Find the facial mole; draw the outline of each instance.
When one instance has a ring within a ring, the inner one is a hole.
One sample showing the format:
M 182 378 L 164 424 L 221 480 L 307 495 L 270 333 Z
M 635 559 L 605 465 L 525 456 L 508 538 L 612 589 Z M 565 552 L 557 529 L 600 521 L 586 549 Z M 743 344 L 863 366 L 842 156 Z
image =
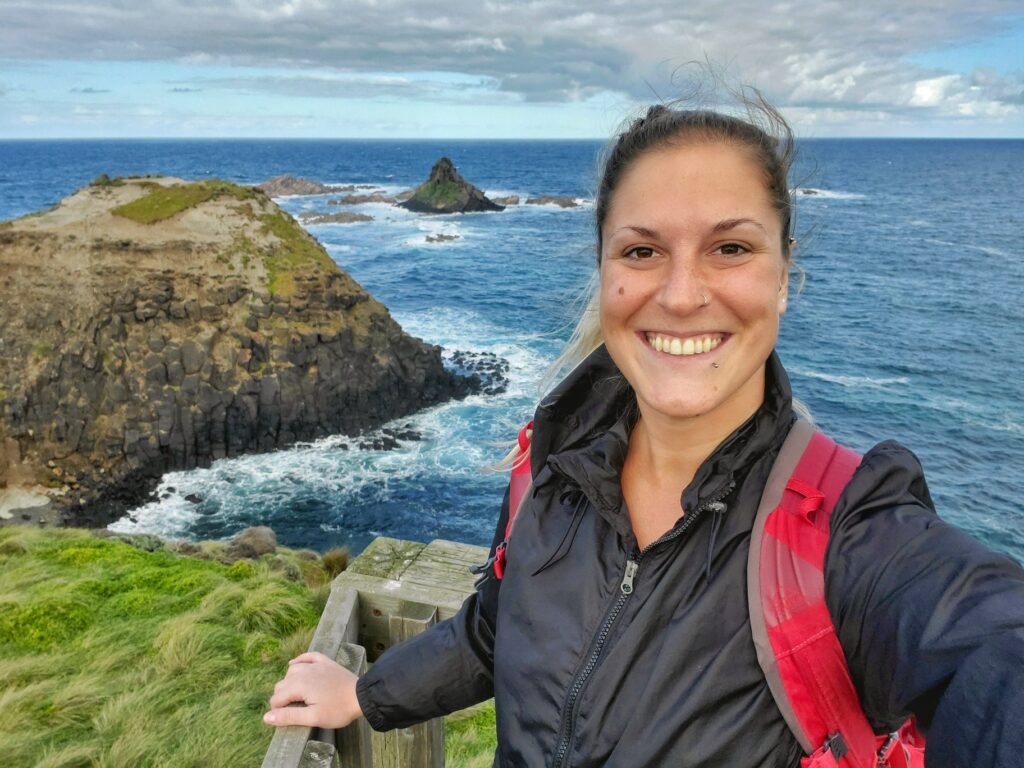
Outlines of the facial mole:
M 621 285 L 618 289 L 618 293 L 619 295 L 623 295 L 624 293 L 624 289 Z

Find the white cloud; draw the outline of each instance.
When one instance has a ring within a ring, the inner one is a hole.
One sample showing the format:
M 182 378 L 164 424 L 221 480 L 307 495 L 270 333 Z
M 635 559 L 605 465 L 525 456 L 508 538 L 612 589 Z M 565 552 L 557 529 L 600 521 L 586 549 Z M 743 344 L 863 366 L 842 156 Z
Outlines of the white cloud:
M 962 78 L 958 75 L 947 75 L 916 82 L 914 88 L 913 95 L 909 102 L 910 106 L 925 107 L 939 106 L 946 99 L 951 91 L 960 90 L 956 87 L 961 84 Z
M 679 93 L 675 71 L 683 62 L 707 58 L 725 64 L 738 78 L 758 85 L 774 100 L 788 107 L 876 112 L 916 110 L 951 116 L 976 114 L 1005 115 L 1021 108 L 1022 78 L 981 70 L 967 77 L 907 64 L 910 56 L 960 40 L 977 40 L 1000 31 L 1007 18 L 1020 16 L 1020 0 L 904 0 L 894 6 L 890 0 L 778 0 L 737 0 L 724 4 L 716 0 L 649 0 L 643 3 L 606 0 L 499 2 L 492 0 L 338 0 L 234 0 L 212 4 L 205 0 L 139 0 L 127 1 L 5 0 L 0 7 L 0 50 L 8 61 L 40 59 L 58 51 L 64 60 L 168 60 L 196 65 L 292 68 L 303 95 L 331 95 L 371 87 L 374 73 L 401 77 L 410 72 L 463 73 L 491 86 L 497 99 L 502 93 L 529 102 L 576 102 L 609 92 L 640 100 Z M 221 86 L 276 91 L 284 84 L 242 77 L 221 79 Z M 384 88 L 428 95 L 443 90 L 419 83 L 385 82 Z M 364 74 L 362 84 L 313 75 L 309 71 Z

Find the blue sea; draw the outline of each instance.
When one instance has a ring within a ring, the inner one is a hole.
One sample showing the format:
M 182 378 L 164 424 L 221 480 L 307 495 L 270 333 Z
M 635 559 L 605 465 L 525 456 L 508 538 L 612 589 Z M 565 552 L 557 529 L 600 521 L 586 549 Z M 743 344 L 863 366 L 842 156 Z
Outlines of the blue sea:
M 438 157 L 448 155 L 463 175 L 490 195 L 569 195 L 582 202 L 578 208 L 518 205 L 501 212 L 425 218 L 381 203 L 342 209 L 326 204 L 332 195 L 284 198 L 278 201 L 289 212 L 350 210 L 369 213 L 373 222 L 309 227 L 335 260 L 384 303 L 407 332 L 450 349 L 492 352 L 511 362 L 510 387 L 502 396 L 476 396 L 397 420 L 421 435 L 389 451 L 362 450 L 351 438 L 335 437 L 275 453 L 219 462 L 207 469 L 167 475 L 155 500 L 114 525 L 116 529 L 198 539 L 228 537 L 248 525 L 270 524 L 282 543 L 322 550 L 343 545 L 359 552 L 374 536 L 489 544 L 506 478 L 480 470 L 501 457 L 538 398 L 537 381 L 570 332 L 576 299 L 593 269 L 592 205 L 600 143 L 551 141 L 0 141 L 0 220 L 51 206 L 98 175 L 161 174 L 257 183 L 281 173 L 336 184 L 371 184 L 393 193 L 421 183 Z M 902 441 L 921 457 L 939 513 L 995 548 L 1024 561 L 1024 390 L 1021 379 L 1024 350 L 1024 197 L 1024 142 L 968 140 L 817 140 L 802 142 L 793 185 L 816 194 L 797 194 L 798 258 L 807 280 L 785 315 L 779 349 L 796 393 L 830 434 L 861 451 L 888 437 Z M 455 241 L 429 243 L 428 235 L 459 235 Z

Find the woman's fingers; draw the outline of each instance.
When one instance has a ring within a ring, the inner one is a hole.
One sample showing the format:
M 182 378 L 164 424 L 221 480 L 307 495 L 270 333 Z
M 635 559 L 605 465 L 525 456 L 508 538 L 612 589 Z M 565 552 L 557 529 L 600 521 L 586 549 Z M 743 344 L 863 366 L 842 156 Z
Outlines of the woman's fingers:
M 271 706 L 274 707 L 268 712 L 264 714 L 263 719 L 265 723 L 276 726 L 305 726 L 312 727 L 318 725 L 318 717 L 315 707 L 299 706 L 288 707 L 290 706 L 275 707 L 272 700 Z
M 270 699 L 270 710 L 264 716 L 264 722 L 273 725 L 303 725 L 336 728 L 344 727 L 362 714 L 355 691 L 357 676 L 321 653 L 305 653 L 290 661 L 285 677 L 274 686 L 274 692 Z M 301 702 L 306 706 L 292 707 L 287 705 Z
M 332 661 L 325 655 L 318 652 L 306 652 L 288 661 L 289 666 L 301 663 L 328 662 Z

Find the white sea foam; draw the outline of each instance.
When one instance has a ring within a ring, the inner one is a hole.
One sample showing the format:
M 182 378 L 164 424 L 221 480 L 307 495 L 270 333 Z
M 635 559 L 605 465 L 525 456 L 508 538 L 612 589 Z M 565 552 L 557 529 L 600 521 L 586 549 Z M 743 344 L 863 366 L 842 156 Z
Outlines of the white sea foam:
M 796 199 L 801 200 L 826 199 L 843 200 L 849 200 L 866 199 L 865 195 L 858 193 L 846 192 L 834 190 L 828 190 L 806 187 L 793 189 L 792 193 Z
M 810 378 L 817 379 L 849 388 L 867 388 L 878 389 L 909 384 L 910 378 L 903 376 L 899 377 L 879 378 L 838 374 L 832 374 L 800 368 L 790 368 L 794 374 Z

